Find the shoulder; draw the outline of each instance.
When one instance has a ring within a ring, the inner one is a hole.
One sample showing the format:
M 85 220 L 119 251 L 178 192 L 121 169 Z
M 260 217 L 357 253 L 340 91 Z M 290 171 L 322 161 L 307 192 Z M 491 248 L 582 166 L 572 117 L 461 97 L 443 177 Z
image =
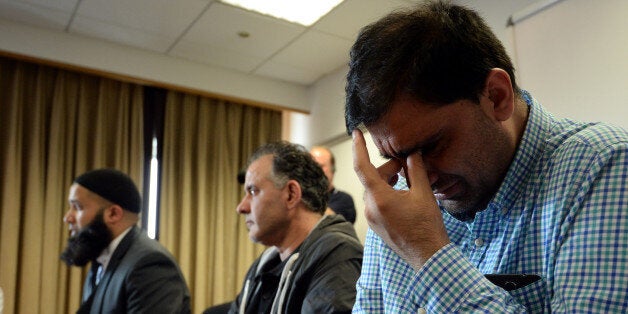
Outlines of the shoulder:
M 324 217 L 317 227 L 304 242 L 300 251 L 303 256 L 314 258 L 327 257 L 331 252 L 338 253 L 340 258 L 353 258 L 357 257 L 361 258 L 363 250 L 363 246 L 359 240 L 352 225 L 343 218 L 337 215 L 331 215 Z
M 578 151 L 589 152 L 597 154 L 617 150 L 625 150 L 628 144 L 628 132 L 619 127 L 603 123 L 575 123 L 568 120 L 563 120 L 562 123 L 558 123 L 554 129 L 551 135 L 546 141 L 549 148 L 556 153 L 567 153 L 574 148 L 578 148 Z
M 349 199 L 352 201 L 353 199 L 351 195 L 343 191 L 336 189 L 335 188 L 333 194 L 332 192 L 332 197 L 334 197 L 340 199 Z
M 573 123 L 569 124 L 563 123 L 559 123 L 553 131 L 552 135 L 546 139 L 546 144 L 543 166 L 547 167 L 554 172 L 566 173 L 598 171 L 611 162 L 613 158 L 618 158 L 625 159 L 628 155 L 628 134 L 624 129 L 614 126 L 602 123 Z
M 178 269 L 178 265 L 172 254 L 162 245 L 156 240 L 150 238 L 143 232 L 137 229 L 130 244 L 121 259 L 120 266 L 126 266 L 132 269 L 142 268 L 157 264 L 165 266 L 168 268 Z

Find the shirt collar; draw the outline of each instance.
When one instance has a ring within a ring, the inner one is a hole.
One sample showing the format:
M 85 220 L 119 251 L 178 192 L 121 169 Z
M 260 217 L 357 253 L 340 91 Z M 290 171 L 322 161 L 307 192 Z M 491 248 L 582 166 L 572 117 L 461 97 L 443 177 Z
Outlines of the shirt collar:
M 124 237 L 132 228 L 132 226 L 131 226 L 124 231 L 114 239 L 110 243 L 103 251 L 97 259 L 96 259 L 102 266 L 103 271 L 106 269 L 111 257 L 113 253 Z
M 528 182 L 545 147 L 545 140 L 550 131 L 552 118 L 550 114 L 526 91 L 522 91 L 522 97 L 529 107 L 529 113 L 526 128 L 509 169 L 498 191 L 489 206 L 506 213 L 513 207 L 515 202 L 525 190 Z

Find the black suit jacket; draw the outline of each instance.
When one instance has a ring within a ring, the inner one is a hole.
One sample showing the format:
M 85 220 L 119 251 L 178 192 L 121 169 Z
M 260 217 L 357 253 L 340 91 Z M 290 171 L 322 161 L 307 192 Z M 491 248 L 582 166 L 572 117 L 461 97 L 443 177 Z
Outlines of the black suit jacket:
M 149 238 L 138 227 L 133 227 L 122 240 L 112 255 L 106 270 L 96 289 L 92 293 L 91 280 L 94 270 L 90 271 L 83 288 L 84 301 L 77 313 L 190 313 L 190 294 L 184 278 L 176 262 L 170 253 L 156 241 Z

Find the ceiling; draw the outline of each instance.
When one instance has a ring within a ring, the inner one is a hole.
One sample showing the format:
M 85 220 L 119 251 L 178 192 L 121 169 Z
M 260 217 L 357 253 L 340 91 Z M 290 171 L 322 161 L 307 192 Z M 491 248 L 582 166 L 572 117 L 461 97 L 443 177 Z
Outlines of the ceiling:
M 407 6 L 419 0 L 345 0 L 313 25 L 306 27 L 228 5 L 216 0 L 0 0 L 0 18 L 15 22 L 80 36 L 87 36 L 164 54 L 174 58 L 181 58 L 215 67 L 224 68 L 246 74 L 271 78 L 309 86 L 322 76 L 344 66 L 348 61 L 348 52 L 360 28 L 395 9 Z M 243 31 L 248 37 L 239 36 Z

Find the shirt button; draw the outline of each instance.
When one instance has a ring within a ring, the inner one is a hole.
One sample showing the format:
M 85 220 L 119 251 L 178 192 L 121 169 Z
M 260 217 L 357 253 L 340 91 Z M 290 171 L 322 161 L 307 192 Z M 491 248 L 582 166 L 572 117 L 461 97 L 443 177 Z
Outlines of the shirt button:
M 476 238 L 478 239 L 475 239 L 474 244 L 478 247 L 483 246 L 484 244 L 484 240 L 480 238 Z
M 508 208 L 502 208 L 502 209 L 501 211 L 503 215 L 507 214 L 508 210 Z
M 417 314 L 427 314 L 427 312 L 424 308 L 420 308 L 417 310 Z

